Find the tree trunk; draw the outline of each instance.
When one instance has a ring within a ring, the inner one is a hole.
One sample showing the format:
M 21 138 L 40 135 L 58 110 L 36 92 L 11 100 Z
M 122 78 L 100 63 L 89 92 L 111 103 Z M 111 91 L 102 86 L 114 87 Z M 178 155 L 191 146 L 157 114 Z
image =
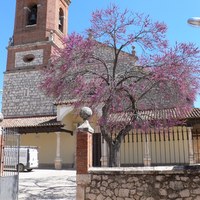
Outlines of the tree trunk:
M 120 151 L 120 145 L 118 144 L 114 144 L 111 142 L 109 142 L 108 145 L 109 155 L 108 159 L 108 163 L 109 167 L 120 167 L 120 154 L 119 149 Z

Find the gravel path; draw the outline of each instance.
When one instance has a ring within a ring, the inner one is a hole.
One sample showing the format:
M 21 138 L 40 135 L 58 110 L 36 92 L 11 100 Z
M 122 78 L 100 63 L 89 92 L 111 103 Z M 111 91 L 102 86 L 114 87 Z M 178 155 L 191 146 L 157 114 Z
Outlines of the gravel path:
M 19 174 L 19 200 L 71 200 L 75 200 L 76 188 L 76 172 L 71 170 L 40 170 L 36 169 L 38 170 L 34 170 L 31 172 L 24 172 Z

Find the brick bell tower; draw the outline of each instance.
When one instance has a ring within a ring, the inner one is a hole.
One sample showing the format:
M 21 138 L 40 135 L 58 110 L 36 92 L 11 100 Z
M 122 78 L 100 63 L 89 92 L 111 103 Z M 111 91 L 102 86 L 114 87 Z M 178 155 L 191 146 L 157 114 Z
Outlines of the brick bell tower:
M 53 103 L 54 101 L 51 97 L 47 97 L 39 88 L 39 84 L 41 80 L 41 69 L 47 66 L 51 55 L 55 48 L 62 47 L 61 39 L 67 34 L 68 8 L 71 0 L 16 0 L 16 8 L 14 32 L 13 38 L 10 39 L 8 47 L 8 51 L 6 71 L 4 75 L 3 100 L 2 103 L 2 111 L 5 118 L 12 118 L 30 116 L 43 116 L 56 114 Z

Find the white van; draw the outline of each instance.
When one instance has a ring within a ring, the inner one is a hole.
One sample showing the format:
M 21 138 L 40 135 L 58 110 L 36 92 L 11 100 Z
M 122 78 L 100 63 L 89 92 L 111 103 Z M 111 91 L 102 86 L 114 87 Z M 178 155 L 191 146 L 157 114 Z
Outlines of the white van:
M 19 163 L 18 160 L 17 156 L 18 154 L 18 148 L 13 148 L 5 147 L 4 150 L 4 162 L 5 166 L 3 167 L 7 168 L 11 165 L 9 163 L 11 163 L 19 172 L 23 172 L 26 168 L 27 171 L 31 171 L 33 169 L 38 168 L 39 165 L 38 160 L 38 149 L 37 147 L 29 146 L 20 146 L 19 151 Z M 8 159 L 8 162 L 7 161 Z

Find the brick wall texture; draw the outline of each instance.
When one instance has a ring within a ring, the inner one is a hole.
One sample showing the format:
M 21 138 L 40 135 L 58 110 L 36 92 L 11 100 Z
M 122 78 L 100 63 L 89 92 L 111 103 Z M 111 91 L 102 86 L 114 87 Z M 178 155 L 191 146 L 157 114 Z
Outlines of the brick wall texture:
M 77 170 L 77 174 L 87 174 L 89 167 L 92 167 L 92 134 L 87 132 L 78 132 L 77 135 L 77 141 L 76 152 L 77 152 L 76 156 L 77 162 L 76 160 Z

